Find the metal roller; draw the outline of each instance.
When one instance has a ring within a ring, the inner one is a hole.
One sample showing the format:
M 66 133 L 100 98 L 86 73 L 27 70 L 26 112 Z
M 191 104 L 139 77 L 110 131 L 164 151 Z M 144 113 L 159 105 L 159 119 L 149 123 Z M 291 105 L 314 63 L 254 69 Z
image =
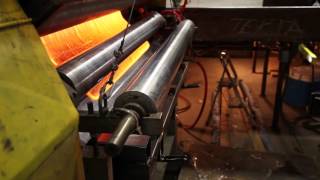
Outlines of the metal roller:
M 176 29 L 169 37 L 156 53 L 151 57 L 147 63 L 140 72 L 136 79 L 130 84 L 128 89 L 121 95 L 116 99 L 115 103 L 115 107 L 125 107 L 125 105 L 135 103 L 139 105 L 144 109 L 146 113 L 155 113 L 161 110 L 163 103 L 167 96 L 171 85 L 173 80 L 184 57 L 186 50 L 192 39 L 195 29 L 193 22 L 189 20 L 185 20 L 180 23 Z
M 58 68 L 58 71 L 63 80 L 71 86 L 77 92 L 76 96 L 80 97 L 83 95 L 95 85 L 96 85 L 98 81 L 112 70 L 113 64 L 119 63 L 123 60 L 129 55 L 138 47 L 149 38 L 161 27 L 165 24 L 165 20 L 159 13 L 153 12 L 150 16 L 129 27 L 125 38 L 125 42 L 122 49 L 123 53 L 118 55 L 120 56 L 117 59 L 115 56 L 115 51 L 117 51 L 120 46 L 121 42 L 123 38 L 123 32 L 117 35 L 109 40 L 104 42 L 98 46 L 79 56 L 70 61 L 64 65 Z
M 137 127 L 138 122 L 144 114 L 140 110 L 146 113 L 154 113 L 160 110 L 166 97 L 167 97 L 171 84 L 175 77 L 179 67 L 183 59 L 188 46 L 192 39 L 195 27 L 192 21 L 188 20 L 185 20 L 180 23 L 176 29 L 163 44 L 155 54 L 149 59 L 137 76 L 137 78 L 130 84 L 128 89 L 116 99 L 114 106 L 119 109 L 127 108 L 128 111 L 137 113 L 135 115 L 127 113 L 125 117 L 121 119 L 116 129 L 113 133 L 111 139 L 106 146 L 106 148 L 110 155 L 114 155 L 118 154 L 130 133 L 128 132 L 133 132 Z M 134 124 L 134 120 L 137 120 L 135 127 Z
M 140 70 L 143 66 L 157 49 L 161 46 L 157 43 L 152 42 L 150 48 L 132 65 L 121 77 L 121 78 L 116 81 L 115 82 L 112 86 L 112 88 L 109 88 L 106 94 L 108 95 L 107 105 L 109 110 L 111 111 L 113 109 L 114 103 L 117 97 L 123 93 L 127 88 L 129 84 L 136 76 Z M 87 103 L 91 101 L 89 98 L 87 100 L 81 101 L 77 108 L 79 111 L 83 111 L 83 112 L 88 110 L 88 106 Z M 93 111 L 98 111 L 99 107 L 98 108 L 98 103 L 93 103 Z
M 132 66 L 130 68 L 122 77 L 113 84 L 113 87 L 108 90 L 107 94 L 110 94 L 108 100 L 108 109 L 110 110 L 113 108 L 116 98 L 124 92 L 127 88 L 129 84 L 136 76 L 140 70 L 143 66 L 157 49 L 161 46 L 156 43 L 152 43 L 151 46 L 145 54 Z

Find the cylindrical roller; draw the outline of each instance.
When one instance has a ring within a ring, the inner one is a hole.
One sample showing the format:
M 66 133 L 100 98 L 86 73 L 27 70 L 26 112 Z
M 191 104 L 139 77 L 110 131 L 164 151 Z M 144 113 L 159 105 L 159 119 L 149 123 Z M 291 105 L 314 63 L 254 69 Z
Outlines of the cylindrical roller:
M 152 46 L 135 64 L 131 66 L 129 70 L 118 80 L 112 85 L 113 87 L 108 90 L 107 94 L 110 94 L 110 97 L 108 99 L 108 109 L 110 110 L 113 108 L 116 98 L 124 92 L 127 88 L 131 80 L 132 81 L 133 80 L 143 66 L 152 55 L 154 53 L 154 49 Z
M 123 37 L 123 32 L 117 35 L 109 40 L 104 42 L 96 47 L 81 55 L 75 58 L 64 65 L 58 68 L 58 72 L 64 81 L 74 88 L 77 93 L 77 96 L 82 96 L 89 90 L 103 77 L 111 71 L 114 63 L 119 63 L 123 60 L 129 55 L 138 47 L 149 38 L 161 27 L 165 24 L 165 19 L 158 13 L 154 12 L 151 15 L 128 28 L 127 33 L 125 37 L 125 42 L 122 50 L 123 52 L 117 59 L 114 54 L 119 48 Z
M 138 73 L 143 66 L 148 60 L 156 51 L 161 46 L 159 45 L 162 45 L 157 42 L 152 42 L 150 48 L 122 75 L 121 78 L 116 81 L 112 86 L 112 88 L 109 88 L 106 94 L 108 95 L 108 99 L 107 103 L 108 109 L 111 111 L 113 109 L 116 98 L 122 94 L 127 88 L 132 80 L 135 79 Z M 84 101 L 81 101 L 79 105 L 77 107 L 78 111 L 88 111 L 88 104 L 86 104 L 92 100 L 88 99 Z M 97 111 L 99 107 L 97 103 L 93 103 L 93 111 Z
M 128 137 L 137 127 L 139 117 L 134 111 L 128 110 L 124 110 L 124 114 L 125 112 L 126 114 L 120 121 L 120 122 L 117 127 L 113 133 L 111 138 L 106 145 L 106 151 L 107 151 L 109 155 L 113 156 L 118 154 L 121 150 Z
M 137 77 L 129 86 L 126 92 L 121 95 L 117 98 L 115 103 L 115 107 L 125 107 L 129 103 L 136 103 L 143 107 L 147 113 L 154 113 L 159 111 L 162 107 L 163 103 L 167 96 L 171 85 L 174 78 L 183 59 L 188 46 L 192 39 L 194 33 L 195 27 L 192 21 L 188 20 L 183 20 L 156 53 L 152 56 L 139 73 Z
M 130 68 L 121 78 L 114 83 L 112 88 L 109 89 L 107 93 L 111 94 L 110 95 L 110 97 L 108 99 L 108 107 L 110 111 L 113 108 L 116 98 L 122 94 L 128 88 L 129 84 L 132 80 L 136 78 L 137 75 L 142 68 L 143 66 L 156 51 L 160 48 L 161 44 L 157 41 L 153 41 L 151 44 L 151 47 L 147 50 L 149 51 L 145 52 L 143 56 L 133 65 Z

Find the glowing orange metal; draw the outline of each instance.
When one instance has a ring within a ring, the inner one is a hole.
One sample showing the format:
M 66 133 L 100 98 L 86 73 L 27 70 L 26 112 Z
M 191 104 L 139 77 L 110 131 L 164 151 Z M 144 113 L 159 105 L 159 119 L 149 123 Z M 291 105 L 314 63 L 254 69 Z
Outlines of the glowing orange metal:
M 119 33 L 125 29 L 127 25 L 127 21 L 123 17 L 120 11 L 115 11 L 115 12 L 108 14 L 86 22 L 40 37 L 46 49 L 53 64 L 58 67 L 67 62 L 73 58 L 79 55 L 96 46 L 102 42 L 111 38 Z M 120 64 L 118 69 L 115 74 L 114 81 L 117 81 L 148 49 L 150 46 L 148 42 L 145 42 L 127 58 Z M 95 100 L 99 98 L 99 93 L 102 86 L 107 82 L 109 75 L 106 75 L 100 82 L 87 93 L 87 96 Z M 108 85 L 106 89 L 110 88 Z

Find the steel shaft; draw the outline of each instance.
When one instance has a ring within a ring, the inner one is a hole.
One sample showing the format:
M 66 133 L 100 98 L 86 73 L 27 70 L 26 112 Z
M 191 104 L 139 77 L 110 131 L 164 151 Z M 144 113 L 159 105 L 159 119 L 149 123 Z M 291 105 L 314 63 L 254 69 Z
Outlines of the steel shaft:
M 139 116 L 133 111 L 129 110 L 125 110 L 126 115 L 121 119 L 118 125 L 112 135 L 112 136 L 106 145 L 106 150 L 109 155 L 113 156 L 119 154 L 128 137 L 137 127 Z

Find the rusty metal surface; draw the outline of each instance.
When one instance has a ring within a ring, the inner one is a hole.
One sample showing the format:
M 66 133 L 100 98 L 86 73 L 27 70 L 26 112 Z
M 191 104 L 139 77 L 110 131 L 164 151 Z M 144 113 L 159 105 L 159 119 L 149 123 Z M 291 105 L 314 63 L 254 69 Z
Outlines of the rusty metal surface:
M 234 7 L 229 7 L 227 8 L 188 8 L 185 15 L 188 18 L 194 21 L 197 27 L 199 27 L 195 36 L 195 41 L 202 42 L 238 42 L 259 40 L 267 42 L 282 41 L 289 42 L 313 40 L 320 40 L 320 26 L 317 22 L 317 18 L 320 17 L 320 7 L 260 7 L 254 8 L 240 7 L 242 8 Z
M 184 151 L 190 152 L 191 158 L 190 163 L 183 167 L 179 176 L 179 180 L 192 180 L 231 179 L 235 180 L 240 179 L 249 179 L 247 180 L 263 179 L 319 179 L 320 178 L 318 169 L 314 163 L 314 160 L 306 156 L 300 155 L 281 154 L 267 153 L 246 151 L 238 149 L 234 149 L 222 147 L 216 145 L 200 144 L 194 144 L 184 141 L 182 144 Z

